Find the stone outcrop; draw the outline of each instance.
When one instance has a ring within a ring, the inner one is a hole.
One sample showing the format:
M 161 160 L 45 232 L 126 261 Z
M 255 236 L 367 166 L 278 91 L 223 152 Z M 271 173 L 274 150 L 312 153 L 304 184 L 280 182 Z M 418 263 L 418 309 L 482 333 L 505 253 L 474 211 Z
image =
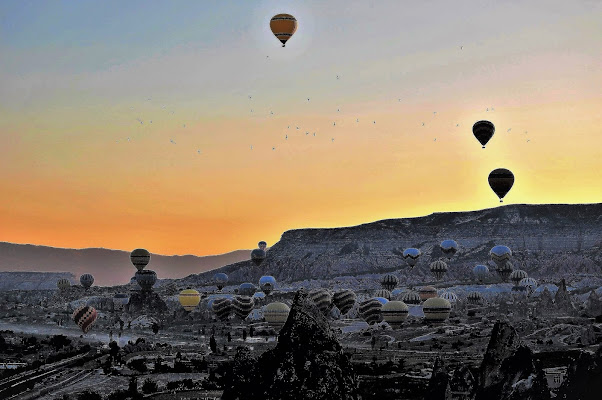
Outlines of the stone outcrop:
M 589 317 L 594 317 L 602 315 L 602 302 L 599 297 L 593 289 L 588 298 L 585 302 L 585 312 Z
M 424 398 L 426 400 L 451 400 L 451 395 L 450 380 L 441 358 L 438 356 L 435 362 L 430 380 Z
M 232 365 L 232 372 L 225 377 L 226 383 L 222 399 L 229 400 L 262 399 L 266 400 L 289 399 L 314 399 L 350 400 L 357 399 L 358 384 L 352 365 L 323 315 L 309 298 L 306 291 L 300 290 L 296 295 L 287 321 L 279 334 L 277 346 L 254 359 L 247 349 L 239 347 Z
M 576 309 L 573 303 L 567 290 L 565 279 L 563 278 L 560 282 L 559 286 L 554 298 L 554 303 L 557 311 L 561 312 L 565 315 L 570 315 L 576 311 Z
M 578 359 L 569 366 L 567 370 L 567 376 L 559 390 L 557 395 L 557 399 L 568 400 L 596 400 L 600 399 L 602 391 L 602 345 L 593 356 L 586 352 L 582 352 Z
M 148 314 L 161 313 L 165 313 L 168 309 L 166 304 L 156 292 L 152 291 L 133 291 L 130 295 L 130 299 L 128 305 L 126 305 L 126 311 L 133 314 L 137 314 L 144 313 Z
M 532 351 L 521 342 L 514 328 L 507 323 L 498 321 L 494 326 L 486 353 L 479 372 L 479 387 L 476 394 L 476 400 L 545 400 L 550 398 L 548 386 L 542 369 L 535 363 Z

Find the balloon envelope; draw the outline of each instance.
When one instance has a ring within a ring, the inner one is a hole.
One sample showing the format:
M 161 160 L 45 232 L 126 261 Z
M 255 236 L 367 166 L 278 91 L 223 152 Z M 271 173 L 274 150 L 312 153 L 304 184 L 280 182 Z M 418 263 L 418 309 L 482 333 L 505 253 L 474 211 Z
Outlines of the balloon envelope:
M 73 312 L 72 317 L 73 321 L 79 326 L 83 333 L 87 333 L 91 328 L 95 322 L 97 318 L 97 312 L 95 308 L 87 305 L 85 305 L 78 308 Z
M 488 181 L 491 188 L 496 194 L 499 198 L 501 203 L 504 200 L 502 200 L 512 187 L 514 183 L 514 175 L 509 169 L 499 168 L 494 170 L 489 174 Z
M 476 122 L 473 126 L 473 134 L 481 144 L 483 149 L 485 146 L 494 134 L 495 130 L 494 124 L 489 121 L 483 120 Z
M 179 295 L 179 301 L 183 308 L 187 311 L 192 311 L 196 308 L 200 301 L 200 297 L 201 297 L 199 292 L 193 289 L 186 289 L 181 291 Z
M 287 14 L 278 14 L 271 18 L 270 25 L 271 30 L 274 35 L 283 43 L 282 47 L 285 47 L 286 42 L 290 39 L 295 32 L 297 28 L 297 21 L 293 15 Z
M 145 249 L 136 249 L 131 252 L 130 257 L 132 263 L 139 271 L 144 269 L 149 262 L 151 257 L 150 253 Z

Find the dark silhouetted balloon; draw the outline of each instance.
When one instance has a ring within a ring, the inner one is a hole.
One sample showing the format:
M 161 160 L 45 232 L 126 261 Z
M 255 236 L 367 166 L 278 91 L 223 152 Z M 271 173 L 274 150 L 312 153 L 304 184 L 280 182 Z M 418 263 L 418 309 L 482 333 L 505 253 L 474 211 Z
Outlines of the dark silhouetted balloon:
M 319 288 L 321 289 L 316 289 L 312 290 L 308 293 L 310 298 L 322 313 L 326 315 L 330 310 L 332 306 L 332 297 L 329 291 L 325 289 Z
M 258 244 L 258 248 L 259 248 L 264 251 L 266 251 L 267 245 L 268 244 L 264 241 L 260 241 Z
M 440 247 L 442 251 L 447 257 L 447 258 L 451 258 L 458 250 L 459 247 L 456 241 L 449 239 L 441 242 Z
M 257 288 L 254 284 L 247 282 L 241 284 L 238 289 L 238 294 L 244 296 L 253 296 L 256 291 L 257 293 Z
M 253 309 L 254 305 L 254 300 L 251 296 L 246 296 L 238 295 L 233 299 L 232 304 L 232 309 L 237 317 L 243 320 L 248 316 Z
M 218 298 L 214 300 L 213 299 L 212 308 L 218 319 L 222 321 L 226 321 L 229 317 L 232 309 L 232 301 L 227 298 Z
M 521 280 L 528 277 L 528 275 L 525 271 L 518 269 L 512 271 L 509 278 L 513 282 L 516 287 L 518 287 Z
M 489 121 L 483 120 L 476 122 L 473 126 L 473 134 L 481 144 L 484 150 L 485 146 L 494 134 L 495 130 L 494 124 Z
M 228 281 L 228 275 L 224 273 L 216 273 L 213 277 L 213 279 L 218 289 L 218 290 L 222 290 L 225 285 Z
M 448 267 L 446 263 L 440 260 L 436 260 L 430 264 L 430 270 L 432 274 L 433 274 L 436 280 L 440 281 L 443 277 L 448 269 Z
M 143 291 L 151 291 L 157 279 L 157 276 L 155 272 L 151 270 L 144 270 L 140 271 L 137 271 L 135 275 L 136 281 Z
M 272 32 L 282 43 L 282 47 L 285 47 L 286 42 L 290 39 L 295 32 L 297 28 L 297 21 L 293 15 L 287 14 L 278 14 L 271 18 L 270 27 Z
M 382 321 L 382 314 L 381 312 L 383 304 L 379 299 L 375 298 L 371 298 L 359 304 L 359 312 L 362 318 L 370 325 L 377 323 Z
M 416 305 L 420 304 L 421 300 L 420 296 L 417 292 L 413 291 L 406 291 L 401 293 L 399 299 L 406 304 L 412 305 Z
M 274 277 L 272 276 L 262 276 L 259 281 L 259 285 L 262 291 L 267 295 L 269 295 L 274 289 L 276 285 L 276 281 Z
M 382 288 L 384 289 L 379 289 L 375 292 L 374 297 L 378 297 L 387 299 L 389 301 L 391 300 L 392 296 L 391 292 L 389 290 Z
M 82 274 L 80 278 L 80 282 L 82 285 L 86 290 L 90 288 L 94 281 L 94 277 L 90 274 Z
M 488 276 L 489 272 L 489 268 L 485 265 L 478 265 L 473 268 L 473 273 L 475 277 L 479 282 L 483 282 L 484 279 Z
M 499 198 L 501 203 L 504 200 L 502 200 L 512 187 L 514 183 L 514 175 L 509 169 L 499 168 L 494 170 L 489 174 L 488 181 L 491 188 Z
M 148 264 L 150 260 L 151 256 L 149 252 L 145 249 L 136 249 L 131 252 L 130 257 L 132 264 L 140 271 L 144 269 Z
M 251 258 L 253 262 L 256 266 L 259 266 L 263 261 L 266 257 L 266 253 L 265 251 L 258 248 L 259 249 L 254 249 L 251 253 Z

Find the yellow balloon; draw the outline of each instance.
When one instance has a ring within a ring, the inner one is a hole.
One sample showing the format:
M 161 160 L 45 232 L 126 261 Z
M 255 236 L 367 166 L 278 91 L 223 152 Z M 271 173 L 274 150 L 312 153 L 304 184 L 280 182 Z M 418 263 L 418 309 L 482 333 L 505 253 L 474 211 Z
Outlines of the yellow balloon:
M 200 293 L 193 289 L 184 289 L 179 295 L 179 301 L 180 303 L 186 311 L 192 311 L 196 308 L 200 301 Z
M 288 318 L 288 316 L 290 309 L 286 304 L 279 302 L 273 302 L 266 306 L 263 312 L 265 320 L 270 325 L 279 328 L 283 326 Z

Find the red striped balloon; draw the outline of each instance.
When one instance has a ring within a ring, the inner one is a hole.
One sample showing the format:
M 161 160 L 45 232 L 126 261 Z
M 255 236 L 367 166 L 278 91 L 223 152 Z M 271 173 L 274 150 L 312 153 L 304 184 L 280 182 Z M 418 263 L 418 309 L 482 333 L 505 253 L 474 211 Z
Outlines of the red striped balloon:
M 74 311 L 72 315 L 73 321 L 81 328 L 84 333 L 88 333 L 88 332 L 94 324 L 97 318 L 97 313 L 96 309 L 90 306 L 81 306 Z

